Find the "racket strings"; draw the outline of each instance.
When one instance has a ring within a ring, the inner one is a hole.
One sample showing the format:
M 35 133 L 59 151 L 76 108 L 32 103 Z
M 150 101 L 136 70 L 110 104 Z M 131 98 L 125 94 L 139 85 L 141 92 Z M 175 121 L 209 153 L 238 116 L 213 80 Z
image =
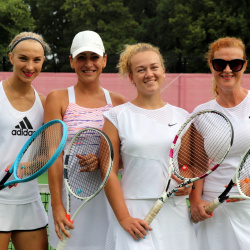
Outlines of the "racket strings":
M 97 192 L 100 188 L 103 183 L 109 167 L 110 157 L 110 153 L 109 146 L 105 138 L 98 132 L 94 130 L 86 130 L 77 137 L 71 147 L 70 152 L 68 164 L 68 185 L 70 186 L 71 190 L 78 198 L 83 199 L 91 196 Z M 83 156 L 88 156 L 88 160 L 83 167 L 78 157 L 76 157 L 77 154 Z M 78 171 L 83 168 L 89 169 L 88 168 L 91 164 L 94 165 L 94 168 L 83 172 Z
M 215 166 L 223 160 L 231 144 L 232 133 L 230 124 L 224 117 L 216 113 L 208 112 L 199 115 L 193 118 L 186 126 L 178 137 L 173 154 L 173 165 L 176 175 L 181 178 L 193 178 L 201 176 L 213 170 Z
M 243 165 L 242 165 L 240 170 L 239 173 L 238 180 L 239 186 L 243 194 L 250 197 L 250 154 L 248 154 L 245 160 Z
M 55 123 L 50 125 L 37 136 L 29 145 L 27 149 L 23 154 L 20 161 L 19 165 L 17 167 L 17 175 L 19 179 L 24 179 L 35 174 L 49 161 L 52 156 L 56 151 L 61 141 L 63 134 L 63 128 L 61 123 Z

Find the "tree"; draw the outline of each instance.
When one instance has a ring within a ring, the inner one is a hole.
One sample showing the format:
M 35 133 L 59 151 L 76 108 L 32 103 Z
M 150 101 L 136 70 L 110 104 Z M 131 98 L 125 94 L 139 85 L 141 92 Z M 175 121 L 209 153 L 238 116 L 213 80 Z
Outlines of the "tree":
M 204 55 L 207 50 L 209 43 L 223 36 L 233 36 L 240 37 L 246 45 L 248 52 L 249 46 L 250 32 L 249 28 L 250 20 L 248 17 L 250 12 L 250 7 L 247 0 L 238 1 L 228 0 L 175 0 L 162 0 L 157 2 L 155 9 L 155 14 L 140 21 L 141 25 L 136 32 L 136 36 L 140 35 L 140 39 L 158 46 L 164 56 L 167 70 L 171 72 L 185 72 L 184 65 L 186 61 L 186 71 L 195 73 L 204 72 L 209 72 Z
M 35 31 L 43 36 L 46 42 L 50 45 L 52 52 L 45 62 L 43 69 L 43 71 L 62 72 L 67 72 L 71 71 L 69 60 L 70 49 L 69 49 L 72 39 L 74 35 L 72 29 L 72 24 L 66 16 L 67 12 L 62 7 L 65 1 L 63 0 L 52 0 L 54 1 L 46 0 L 24 0 L 29 5 L 31 13 L 36 23 L 36 27 Z
M 138 24 L 130 13 L 128 7 L 124 6 L 123 1 L 121 0 L 98 0 L 94 1 L 86 0 L 66 0 L 66 1 L 63 7 L 68 12 L 66 16 L 71 20 L 72 24 L 72 29 L 75 34 L 80 31 L 85 30 L 92 30 L 97 32 L 102 38 L 104 43 L 105 49 L 108 55 L 108 63 L 105 72 L 115 72 L 115 67 L 118 61 L 118 54 L 122 49 L 124 44 L 128 44 L 137 42 L 134 36 L 135 29 L 137 28 Z
M 0 0 L 0 54 L 0 58 L 4 61 L 7 57 L 9 51 L 8 46 L 11 41 L 14 37 L 14 36 L 23 31 L 29 30 L 33 30 L 35 27 L 34 19 L 32 18 L 27 4 L 26 4 L 21 0 Z M 11 68 L 6 65 L 4 66 L 8 68 L 2 70 L 8 70 Z

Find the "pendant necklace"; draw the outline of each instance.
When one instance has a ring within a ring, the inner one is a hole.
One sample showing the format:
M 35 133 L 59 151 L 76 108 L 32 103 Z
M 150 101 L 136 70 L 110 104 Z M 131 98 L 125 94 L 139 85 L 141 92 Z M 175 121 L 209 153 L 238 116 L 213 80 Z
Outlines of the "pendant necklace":
M 8 80 L 7 78 L 6 80 L 10 88 L 16 92 L 17 92 L 11 85 Z M 25 98 L 25 94 L 24 96 L 20 96 L 21 99 L 24 99 Z

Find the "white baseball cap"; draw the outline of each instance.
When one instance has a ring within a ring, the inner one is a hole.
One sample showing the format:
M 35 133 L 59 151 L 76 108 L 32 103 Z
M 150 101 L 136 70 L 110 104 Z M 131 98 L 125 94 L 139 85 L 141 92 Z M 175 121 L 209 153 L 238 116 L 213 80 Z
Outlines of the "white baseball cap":
M 101 56 L 103 56 L 105 52 L 105 49 L 101 38 L 96 32 L 87 30 L 88 31 L 83 31 L 76 34 L 72 42 L 71 48 L 70 51 L 72 58 L 83 52 L 88 51 L 96 53 Z

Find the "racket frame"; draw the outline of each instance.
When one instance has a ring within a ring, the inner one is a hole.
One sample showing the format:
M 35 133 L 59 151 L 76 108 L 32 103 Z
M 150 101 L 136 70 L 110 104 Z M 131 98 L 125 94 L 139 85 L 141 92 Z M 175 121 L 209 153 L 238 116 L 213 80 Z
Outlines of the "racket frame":
M 205 210 L 208 214 L 212 213 L 215 209 L 228 199 L 250 199 L 250 197 L 244 194 L 241 189 L 239 181 L 239 178 L 242 167 L 243 167 L 246 160 L 250 153 L 250 148 L 248 148 L 243 157 L 235 172 L 233 177 L 223 192 L 216 198 L 212 201 L 206 206 L 205 205 Z M 236 183 L 238 191 L 240 194 L 238 195 L 228 195 L 228 194 L 232 188 Z
M 42 174 L 54 163 L 61 153 L 66 143 L 68 132 L 68 130 L 66 124 L 62 121 L 58 119 L 56 119 L 48 122 L 43 125 L 33 133 L 31 137 L 29 138 L 20 151 L 17 156 L 14 162 L 1 182 L 0 190 L 8 186 L 11 186 L 18 183 L 27 182 L 32 180 L 36 178 Z M 29 147 L 36 138 L 47 128 L 56 123 L 60 123 L 62 126 L 62 136 L 61 141 L 58 147 L 51 158 L 50 159 L 44 166 L 35 173 L 32 175 L 25 178 L 21 179 L 18 177 L 17 172 L 19 164 L 22 159 L 23 156 Z M 13 173 L 14 175 L 14 180 L 9 181 L 4 183 Z
M 168 198 L 170 198 L 175 191 L 176 188 L 184 187 L 185 186 L 196 181 L 203 179 L 217 169 L 223 161 L 227 155 L 233 143 L 234 133 L 233 127 L 229 119 L 222 113 L 216 110 L 212 110 L 206 109 L 208 110 L 203 110 L 195 113 L 192 115 L 186 120 L 178 131 L 171 145 L 169 156 L 169 178 L 168 178 L 166 187 L 164 191 L 144 219 L 148 224 L 149 225 L 158 213 Z M 228 148 L 223 156 L 219 162 L 205 173 L 200 176 L 193 178 L 185 178 L 181 176 L 174 170 L 173 163 L 173 157 L 176 144 L 179 137 L 182 132 L 187 125 L 196 117 L 205 113 L 215 113 L 221 116 L 226 120 L 229 125 L 231 129 L 231 139 Z M 184 182 L 175 187 L 175 188 L 168 192 L 168 189 L 170 185 L 171 179 L 171 175 L 172 173 L 176 175 L 176 176 L 184 181 Z
M 109 177 L 111 170 L 113 159 L 113 149 L 111 141 L 105 133 L 99 129 L 91 127 L 87 127 L 87 128 L 82 129 L 79 131 L 77 133 L 73 138 L 70 143 L 67 153 L 65 157 L 64 166 L 64 170 L 63 172 L 65 184 L 67 188 L 65 189 L 67 190 L 76 198 L 81 200 L 85 200 L 86 201 L 85 203 L 93 198 L 102 190 L 106 183 Z M 79 196 L 73 191 L 68 182 L 68 163 L 71 149 L 74 144 L 75 141 L 78 137 L 81 134 L 85 131 L 89 131 L 87 130 L 94 130 L 101 134 L 107 142 L 108 146 L 109 144 L 110 153 L 109 166 L 106 175 L 97 191 L 92 195 L 88 197 L 84 198 L 83 198 Z M 82 203 L 81 207 L 83 205 Z
M 108 179 L 111 172 L 113 160 L 113 154 L 114 156 L 112 144 L 109 138 L 102 130 L 95 128 L 91 127 L 87 127 L 78 131 L 71 141 L 65 157 L 64 164 L 64 168 L 63 173 L 64 177 L 64 181 L 66 188 L 67 201 L 66 210 L 67 211 L 66 216 L 69 222 L 73 223 L 76 217 L 79 213 L 82 208 L 102 190 L 107 182 Z M 88 197 L 83 198 L 79 196 L 73 191 L 68 182 L 68 163 L 71 149 L 74 144 L 75 141 L 79 135 L 88 130 L 94 130 L 101 134 L 104 138 L 109 146 L 110 151 L 109 164 L 106 174 L 101 184 L 95 193 Z M 71 217 L 70 204 L 70 194 L 74 196 L 74 197 L 78 199 L 83 200 L 83 202 L 77 209 Z M 63 233 L 63 240 L 59 242 L 57 246 L 57 250 L 62 250 L 65 248 L 68 238 Z M 67 227 L 68 233 L 70 233 L 70 229 L 68 228 Z

